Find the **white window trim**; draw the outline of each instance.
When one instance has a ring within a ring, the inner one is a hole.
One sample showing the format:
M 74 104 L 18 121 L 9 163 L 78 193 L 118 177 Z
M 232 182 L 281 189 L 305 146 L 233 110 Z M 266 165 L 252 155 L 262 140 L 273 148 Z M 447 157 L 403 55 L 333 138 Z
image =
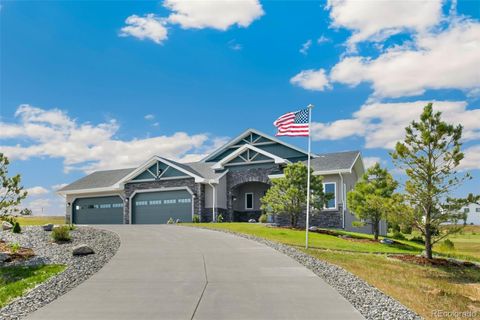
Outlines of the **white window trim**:
M 254 208 L 254 193 L 250 192 L 246 193 L 245 194 L 245 210 L 253 210 Z M 247 195 L 252 195 L 252 207 L 249 208 L 247 205 L 248 201 L 247 203 Z
M 338 208 L 337 203 L 338 205 L 337 198 L 337 183 L 335 182 L 324 182 L 323 185 L 323 190 L 325 194 L 325 185 L 329 184 L 333 184 L 334 186 L 334 204 L 335 202 L 334 207 L 328 208 L 325 206 L 324 205 L 324 210 L 337 210 Z

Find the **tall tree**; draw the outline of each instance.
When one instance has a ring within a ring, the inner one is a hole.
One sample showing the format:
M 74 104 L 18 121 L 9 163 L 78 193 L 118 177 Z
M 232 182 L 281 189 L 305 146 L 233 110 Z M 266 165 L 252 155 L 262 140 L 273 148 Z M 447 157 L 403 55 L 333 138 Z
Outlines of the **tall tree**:
M 0 181 L 1 185 L 0 192 L 0 216 L 8 215 L 18 210 L 18 206 L 23 199 L 27 196 L 27 191 L 23 190 L 23 186 L 21 186 L 21 178 L 19 174 L 12 177 L 8 177 L 8 166 L 10 162 L 6 156 L 2 153 L 0 153 Z
M 356 185 L 353 190 L 349 191 L 347 195 L 347 204 L 350 210 L 355 216 L 363 221 L 362 224 L 368 224 L 372 225 L 375 240 L 378 240 L 380 229 L 380 223 L 382 219 L 386 219 L 389 213 L 395 210 L 400 199 L 394 196 L 395 190 L 399 184 L 394 179 L 387 169 L 381 168 L 377 162 L 376 164 L 367 170 Z
M 456 224 L 462 218 L 461 207 L 471 202 L 478 201 L 479 196 L 470 195 L 466 198 L 451 198 L 451 192 L 472 176 L 468 174 L 459 174 L 458 169 L 461 161 L 464 157 L 461 147 L 462 125 L 455 126 L 442 121 L 440 112 L 434 112 L 431 103 L 424 107 L 419 121 L 413 121 L 406 129 L 405 140 L 397 143 L 395 149 L 391 154 L 394 164 L 405 171 L 407 178 L 405 185 L 405 195 L 406 199 L 414 209 L 412 218 L 414 226 L 421 232 L 425 239 L 425 254 L 427 258 L 432 258 L 432 248 L 434 244 L 451 234 L 460 230 L 461 226 L 441 229 L 441 224 L 446 222 Z
M 285 215 L 289 217 L 291 226 L 296 227 L 297 225 L 299 216 L 306 210 L 307 188 L 307 177 L 308 169 L 302 162 L 288 164 L 284 171 L 284 177 L 271 179 L 272 185 L 261 200 L 262 204 L 262 209 L 277 215 Z M 313 175 L 313 171 L 311 168 L 310 183 L 311 199 L 310 203 L 313 208 L 321 210 L 325 203 L 325 196 L 323 192 L 322 177 Z

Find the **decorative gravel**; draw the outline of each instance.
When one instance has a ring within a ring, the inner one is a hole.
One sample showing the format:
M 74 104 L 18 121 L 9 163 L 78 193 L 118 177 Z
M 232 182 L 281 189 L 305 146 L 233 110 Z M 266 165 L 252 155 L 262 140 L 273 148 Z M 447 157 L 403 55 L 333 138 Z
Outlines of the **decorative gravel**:
M 419 315 L 409 309 L 396 300 L 388 296 L 382 292 L 341 267 L 329 263 L 315 258 L 290 246 L 274 242 L 253 236 L 224 230 L 211 229 L 207 229 L 228 233 L 264 244 L 292 258 L 311 270 L 317 275 L 334 288 L 345 298 L 368 320 L 378 319 L 387 320 L 396 320 L 400 319 L 404 320 L 423 319 Z
M 87 227 L 80 227 L 70 232 L 73 241 L 61 244 L 52 243 L 51 232 L 46 232 L 40 226 L 31 227 L 25 226 L 20 235 L 5 231 L 0 231 L 0 238 L 8 242 L 17 242 L 23 247 L 33 248 L 36 256 L 27 262 L 21 263 L 23 265 L 54 264 L 63 264 L 68 266 L 65 271 L 49 279 L 36 287 L 25 295 L 15 300 L 0 310 L 0 319 L 10 320 L 23 318 L 30 313 L 49 303 L 78 285 L 102 268 L 116 252 L 120 245 L 120 238 L 114 232 Z M 94 250 L 95 254 L 84 256 L 72 256 L 72 248 L 80 244 L 86 244 Z M 20 264 L 17 261 L 6 265 Z

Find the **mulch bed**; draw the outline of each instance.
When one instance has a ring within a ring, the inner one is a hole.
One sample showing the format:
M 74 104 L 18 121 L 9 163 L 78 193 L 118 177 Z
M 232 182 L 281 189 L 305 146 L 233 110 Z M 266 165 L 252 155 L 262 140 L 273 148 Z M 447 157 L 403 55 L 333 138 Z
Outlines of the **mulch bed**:
M 9 244 L 8 244 L 4 241 L 0 240 L 0 252 L 8 254 L 9 258 L 4 262 L 9 262 L 21 260 L 27 260 L 35 255 L 33 250 L 30 248 L 21 247 L 15 252 L 12 251 L 12 249 Z
M 425 257 L 421 256 L 413 255 L 389 255 L 389 257 L 402 261 L 416 264 L 424 266 L 452 267 L 467 267 L 480 268 L 476 264 L 466 261 L 459 261 L 451 259 L 437 258 L 429 259 Z

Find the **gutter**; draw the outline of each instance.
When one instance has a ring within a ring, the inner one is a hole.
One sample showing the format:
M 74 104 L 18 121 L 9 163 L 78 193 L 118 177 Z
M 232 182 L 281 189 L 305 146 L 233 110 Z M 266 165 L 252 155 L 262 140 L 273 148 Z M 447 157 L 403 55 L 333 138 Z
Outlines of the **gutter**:
M 344 179 L 342 174 L 341 172 L 339 173 L 341 180 L 342 199 L 342 227 L 345 231 L 345 227 L 346 205 L 346 200 L 344 183 Z

